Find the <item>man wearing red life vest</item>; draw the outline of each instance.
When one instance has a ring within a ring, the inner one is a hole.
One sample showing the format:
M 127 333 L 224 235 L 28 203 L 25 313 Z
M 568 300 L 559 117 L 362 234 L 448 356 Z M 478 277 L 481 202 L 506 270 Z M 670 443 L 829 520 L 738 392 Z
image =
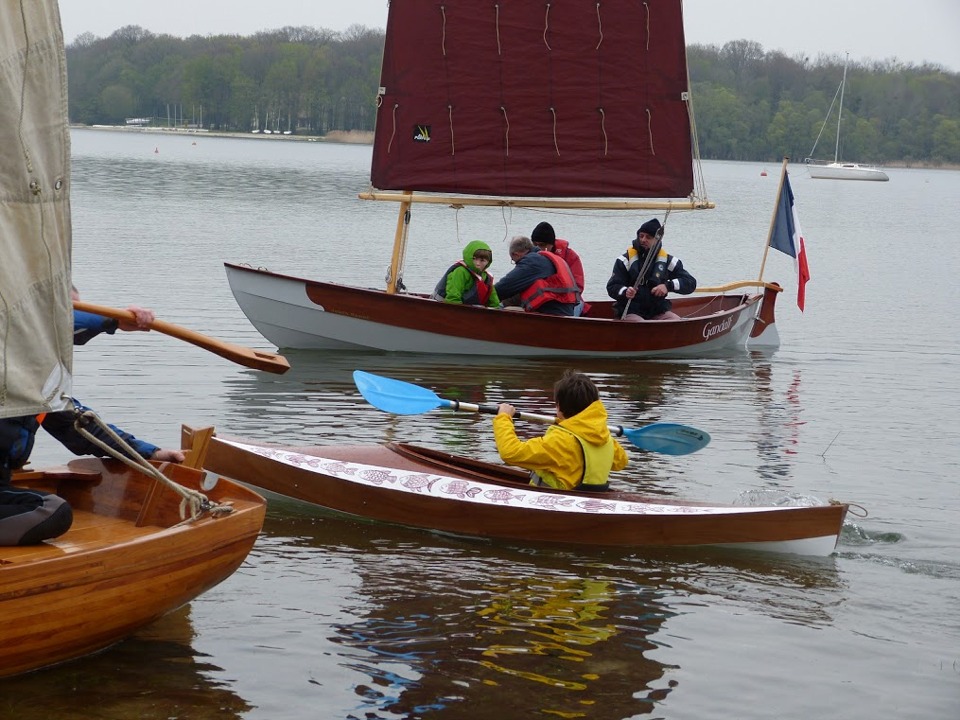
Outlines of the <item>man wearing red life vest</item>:
M 548 251 L 557 255 L 565 261 L 569 267 L 579 290 L 581 298 L 575 311 L 575 316 L 580 316 L 586 313 L 589 307 L 582 299 L 585 286 L 585 280 L 583 266 L 580 256 L 570 246 L 568 240 L 556 238 L 555 230 L 549 222 L 540 222 L 534 229 L 530 238 L 540 251 Z
M 517 266 L 496 283 L 495 288 L 504 305 L 520 305 L 525 311 L 564 316 L 573 316 L 580 297 L 579 289 L 569 267 L 563 259 L 551 252 L 538 252 L 532 240 L 524 236 L 517 236 L 510 242 L 509 251 L 511 261 Z

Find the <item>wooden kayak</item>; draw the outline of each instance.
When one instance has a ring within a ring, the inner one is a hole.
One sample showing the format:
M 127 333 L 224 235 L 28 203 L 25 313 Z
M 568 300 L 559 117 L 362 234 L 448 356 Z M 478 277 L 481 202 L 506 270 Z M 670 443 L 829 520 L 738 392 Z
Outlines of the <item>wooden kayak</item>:
M 66 468 L 15 473 L 13 486 L 57 493 L 71 505 L 74 522 L 64 535 L 35 545 L 0 547 L 0 613 L 4 624 L 3 641 L 0 645 L 0 677 L 11 676 L 77 658 L 110 646 L 225 580 L 243 563 L 261 530 L 267 501 L 250 489 L 223 478 L 209 478 L 200 470 L 176 464 L 156 465 L 165 476 L 184 488 L 201 492 L 210 502 L 196 519 L 184 521 L 180 512 L 181 495 L 157 479 L 114 460 L 87 459 L 72 460 Z
M 529 486 L 524 471 L 407 444 L 283 448 L 213 437 L 202 465 L 207 470 L 272 492 L 359 517 L 459 535 L 517 541 L 624 547 L 720 546 L 824 556 L 831 554 L 836 546 L 848 506 L 841 503 L 810 507 L 781 507 L 726 506 L 646 497 L 629 491 L 567 492 Z

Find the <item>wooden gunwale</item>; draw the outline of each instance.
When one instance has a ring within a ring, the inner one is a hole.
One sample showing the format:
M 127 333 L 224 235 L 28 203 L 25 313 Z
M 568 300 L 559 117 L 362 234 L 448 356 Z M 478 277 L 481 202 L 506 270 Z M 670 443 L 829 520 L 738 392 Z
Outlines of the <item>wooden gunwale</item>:
M 207 469 L 270 491 L 358 517 L 462 535 L 520 541 L 599 546 L 676 546 L 782 542 L 808 538 L 837 537 L 847 506 L 758 509 L 732 506 L 721 508 L 695 503 L 676 502 L 675 507 L 691 506 L 691 513 L 601 514 L 594 511 L 557 512 L 540 507 L 474 502 L 442 495 L 400 491 L 387 485 L 364 483 L 324 472 L 322 460 L 375 466 L 372 472 L 388 477 L 393 469 L 436 474 L 437 465 L 421 462 L 385 446 L 346 446 L 291 449 L 287 452 L 317 457 L 319 461 L 290 464 L 276 457 L 268 457 L 213 438 L 205 465 Z M 594 508 L 611 500 L 651 502 L 648 498 L 627 493 L 579 493 L 575 495 Z M 484 468 L 474 462 L 466 471 L 448 473 L 452 477 L 461 477 Z M 551 491 L 522 487 L 526 493 L 550 495 Z M 711 507 L 711 512 L 696 513 L 696 507 Z M 280 448 L 269 448 L 271 454 L 279 455 Z M 574 494 L 556 493 L 566 499 Z M 652 502 L 663 505 L 659 498 Z
M 14 478 L 18 486 L 51 489 L 69 501 L 74 513 L 74 525 L 60 538 L 27 547 L 0 547 L 0 613 L 4 618 L 4 641 L 0 645 L 0 677 L 10 676 L 77 658 L 118 642 L 139 628 L 186 603 L 228 577 L 242 564 L 259 534 L 265 515 L 265 501 L 254 491 L 222 478 L 213 489 L 202 491 L 214 502 L 230 502 L 235 511 L 220 517 L 205 516 L 183 525 L 179 513 L 180 496 L 165 485 L 153 492 L 153 502 L 141 525 L 136 522 L 154 479 L 115 461 L 84 459 L 71 462 L 67 470 L 25 473 Z M 182 485 L 198 490 L 203 472 L 166 463 L 161 471 Z

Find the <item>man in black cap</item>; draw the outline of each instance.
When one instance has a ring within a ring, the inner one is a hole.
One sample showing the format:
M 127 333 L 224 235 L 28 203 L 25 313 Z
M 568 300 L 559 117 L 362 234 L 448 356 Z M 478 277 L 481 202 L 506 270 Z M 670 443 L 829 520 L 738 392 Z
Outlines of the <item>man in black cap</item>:
M 667 298 L 668 293 L 691 294 L 696 288 L 696 279 L 684 269 L 681 261 L 661 248 L 659 241 L 663 234 L 663 226 L 655 217 L 641 225 L 630 248 L 616 260 L 606 287 L 609 296 L 616 301 L 614 309 L 615 317 L 634 322 L 649 320 L 677 320 L 681 318 L 671 310 L 672 305 Z M 648 260 L 648 256 L 651 252 L 656 254 Z
M 579 256 L 570 246 L 568 240 L 556 238 L 554 229 L 549 222 L 540 222 L 534 229 L 530 238 L 540 251 L 552 252 L 562 258 L 567 264 L 573 274 L 581 295 L 581 299 L 575 311 L 575 316 L 580 316 L 587 307 L 582 299 L 585 285 L 583 265 Z

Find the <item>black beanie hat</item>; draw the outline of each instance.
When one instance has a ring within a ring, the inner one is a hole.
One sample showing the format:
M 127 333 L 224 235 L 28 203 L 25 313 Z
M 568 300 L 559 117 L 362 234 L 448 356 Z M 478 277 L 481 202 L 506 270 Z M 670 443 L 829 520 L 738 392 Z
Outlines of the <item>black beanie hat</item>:
M 654 237 L 661 228 L 661 223 L 655 218 L 642 224 L 636 234 L 644 233 Z
M 539 244 L 554 245 L 556 238 L 554 228 L 547 222 L 541 222 L 532 230 L 531 239 L 534 244 Z

